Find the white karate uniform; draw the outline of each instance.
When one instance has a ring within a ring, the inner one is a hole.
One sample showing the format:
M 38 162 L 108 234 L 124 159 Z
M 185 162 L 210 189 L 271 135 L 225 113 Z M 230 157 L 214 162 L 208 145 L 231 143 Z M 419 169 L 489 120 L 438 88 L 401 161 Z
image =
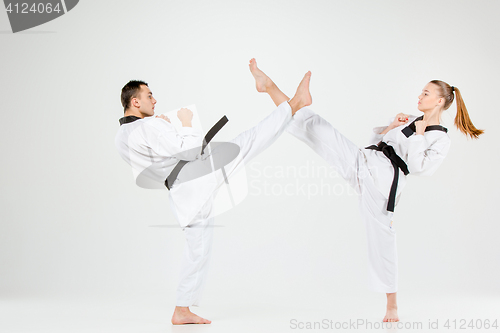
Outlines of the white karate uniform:
M 223 145 L 211 149 L 208 146 L 203 155 L 193 153 L 192 148 L 201 147 L 203 139 L 200 132 L 190 128 L 184 128 L 177 132 L 171 124 L 162 119 L 154 118 L 151 119 L 140 119 L 121 125 L 115 140 L 119 152 L 123 159 L 131 165 L 137 176 L 147 168 L 149 176 L 162 184 L 179 160 L 174 157 L 190 149 L 192 149 L 181 158 L 189 161 L 181 171 L 170 189 L 170 204 L 174 214 L 185 233 L 186 243 L 177 293 L 177 306 L 187 306 L 198 305 L 207 276 L 213 233 L 213 203 L 218 189 L 226 181 L 220 169 L 201 177 L 186 182 L 182 179 L 190 179 L 189 175 L 211 163 L 217 154 L 224 154 Z M 285 101 L 268 116 L 252 128 L 242 133 L 229 142 L 239 145 L 240 151 L 237 157 L 224 167 L 226 176 L 230 178 L 250 160 L 269 146 L 281 135 L 292 118 L 290 105 Z
M 394 169 L 392 163 L 381 151 L 359 148 L 335 129 L 332 125 L 309 109 L 303 108 L 297 112 L 287 128 L 287 131 L 308 145 L 338 171 L 341 176 L 352 186 L 359 195 L 359 207 L 366 229 L 368 245 L 369 273 L 369 281 L 371 289 L 378 292 L 393 293 L 397 291 L 398 281 L 398 272 L 396 238 L 396 231 L 392 224 L 393 213 L 387 211 L 387 207 L 390 190 L 394 175 Z M 393 129 L 384 135 L 380 134 L 386 127 L 375 127 L 371 140 L 370 145 L 383 141 L 394 148 L 395 152 L 404 160 L 407 165 L 411 175 L 430 175 L 434 173 L 445 157 L 450 148 L 450 138 L 446 132 L 436 130 L 428 131 L 423 135 L 414 134 L 407 138 L 401 131 L 417 117 L 411 116 L 408 123 Z M 406 177 L 400 169 L 395 205 L 397 205 L 402 190 L 406 182 Z

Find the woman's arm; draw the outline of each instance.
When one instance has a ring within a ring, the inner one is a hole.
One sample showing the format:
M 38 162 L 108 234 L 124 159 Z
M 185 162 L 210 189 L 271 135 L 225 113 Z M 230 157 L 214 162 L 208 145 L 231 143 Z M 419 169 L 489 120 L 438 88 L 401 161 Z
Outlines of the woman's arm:
M 450 147 L 451 141 L 448 135 L 444 133 L 436 138 L 432 139 L 427 138 L 423 135 L 413 135 L 408 138 L 409 143 L 408 148 L 407 163 L 410 174 L 417 175 L 423 175 L 430 176 L 436 171 L 448 153 Z
M 373 132 L 371 136 L 369 141 L 369 145 L 378 144 L 382 139 L 385 134 L 391 130 L 399 126 L 408 122 L 409 117 L 410 116 L 402 113 L 400 113 L 390 120 L 388 126 L 384 126 L 378 127 L 373 128 Z
M 384 135 L 385 134 L 391 130 L 407 123 L 409 118 L 409 115 L 401 113 L 400 113 L 396 115 L 392 123 L 383 131 L 380 134 Z

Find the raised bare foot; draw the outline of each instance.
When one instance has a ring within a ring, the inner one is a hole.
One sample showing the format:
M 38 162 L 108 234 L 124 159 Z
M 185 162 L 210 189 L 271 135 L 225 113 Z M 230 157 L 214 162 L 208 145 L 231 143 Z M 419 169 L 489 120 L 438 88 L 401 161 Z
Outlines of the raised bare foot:
M 397 312 L 397 308 L 388 308 L 385 316 L 383 320 L 383 322 L 398 322 L 399 320 Z
M 211 321 L 203 318 L 193 313 L 189 310 L 189 307 L 181 307 L 177 306 L 172 317 L 171 321 L 173 325 L 194 324 L 209 324 L 212 322 Z
M 250 70 L 256 81 L 256 87 L 258 92 L 268 92 L 268 89 L 274 85 L 274 82 L 263 72 L 257 67 L 257 64 L 255 58 L 251 58 L 249 65 Z
M 292 116 L 300 109 L 304 107 L 312 104 L 312 98 L 310 94 L 309 87 L 310 80 L 311 76 L 311 72 L 309 70 L 305 75 L 298 87 L 295 95 L 290 101 L 290 105 L 292 109 Z

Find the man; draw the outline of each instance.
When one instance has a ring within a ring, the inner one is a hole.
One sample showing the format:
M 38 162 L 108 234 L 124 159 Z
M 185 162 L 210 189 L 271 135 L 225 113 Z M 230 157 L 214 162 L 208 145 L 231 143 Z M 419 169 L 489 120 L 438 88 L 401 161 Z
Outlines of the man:
M 118 151 L 124 160 L 131 165 L 137 177 L 147 172 L 147 177 L 159 183 L 163 184 L 180 161 L 186 161 L 184 166 L 169 186 L 171 207 L 186 236 L 186 245 L 184 257 L 181 266 L 181 275 L 177 293 L 177 303 L 172 319 L 172 324 L 208 324 L 212 322 L 193 314 L 188 307 L 198 304 L 206 280 L 208 261 L 210 256 L 213 228 L 213 201 L 219 187 L 247 162 L 274 142 L 284 130 L 294 114 L 300 109 L 312 103 L 309 91 L 310 72 L 307 72 L 301 82 L 294 97 L 288 102 L 284 102 L 274 111 L 254 127 L 238 135 L 231 143 L 239 146 L 239 154 L 222 169 L 193 178 L 196 171 L 204 168 L 214 156 L 224 154 L 224 145 L 202 152 L 203 138 L 201 132 L 192 128 L 192 112 L 187 109 L 180 109 L 177 114 L 183 128 L 176 130 L 168 118 L 162 114 L 153 118 L 156 101 L 147 83 L 140 81 L 131 81 L 123 87 L 121 98 L 124 109 L 124 117 L 120 119 L 120 127 L 115 140 Z M 258 70 L 254 58 L 250 62 L 250 71 L 257 78 L 262 72 Z M 266 87 L 257 86 L 257 90 L 265 92 Z

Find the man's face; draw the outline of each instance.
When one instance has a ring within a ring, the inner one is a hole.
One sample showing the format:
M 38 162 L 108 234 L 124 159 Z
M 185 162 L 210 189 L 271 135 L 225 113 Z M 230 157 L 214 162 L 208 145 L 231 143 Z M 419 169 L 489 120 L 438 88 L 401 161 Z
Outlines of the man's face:
M 141 85 L 141 90 L 138 98 L 136 98 L 137 102 L 139 105 L 139 110 L 143 117 L 147 117 L 152 116 L 154 115 L 154 111 L 155 105 L 158 102 L 153 98 L 152 93 L 148 86 L 144 85 Z

